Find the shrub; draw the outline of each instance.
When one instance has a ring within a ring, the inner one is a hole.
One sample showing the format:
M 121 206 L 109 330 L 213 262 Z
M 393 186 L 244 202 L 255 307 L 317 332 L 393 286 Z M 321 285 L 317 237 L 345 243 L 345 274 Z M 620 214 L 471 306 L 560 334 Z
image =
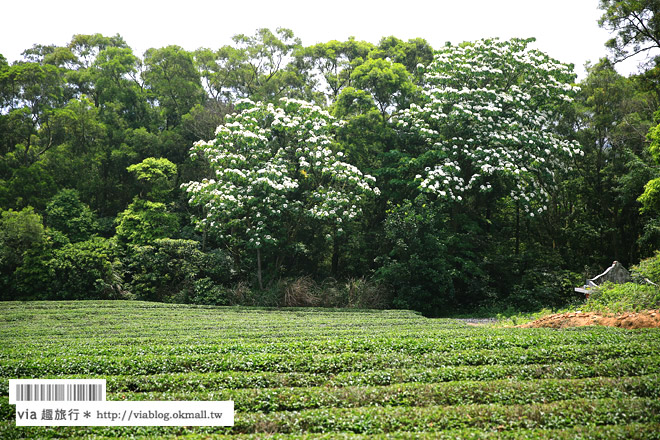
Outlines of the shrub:
M 18 211 L 10 210 L 2 212 L 0 218 L 0 265 L 15 266 L 20 264 L 22 254 L 32 247 L 42 245 L 45 240 L 45 230 L 43 225 L 41 216 L 35 212 L 31 206 Z
M 95 219 L 93 213 L 88 206 L 82 203 L 79 198 L 78 192 L 74 190 L 65 189 L 60 191 L 52 198 L 50 203 L 46 206 L 46 221 L 48 226 L 63 233 L 73 242 L 88 240 L 97 228 Z
M 250 287 L 245 281 L 240 281 L 230 289 L 229 292 L 229 305 L 250 305 L 251 291 Z
M 346 282 L 345 287 L 347 294 L 348 302 L 347 306 L 355 308 L 383 309 L 388 307 L 390 302 L 389 293 L 385 286 L 362 277 L 350 279 Z
M 305 307 L 314 306 L 319 303 L 319 298 L 315 295 L 316 285 L 314 281 L 309 276 L 305 276 L 289 280 L 281 281 L 280 284 L 283 291 L 283 304 L 287 307 Z
M 230 297 L 230 290 L 223 286 L 217 284 L 211 279 L 207 277 L 192 281 L 192 289 L 188 294 L 187 298 L 181 298 L 186 300 L 186 302 L 193 304 L 198 304 L 222 306 L 229 305 Z
M 385 236 L 385 245 L 389 250 L 386 255 L 378 258 L 380 265 L 376 275 L 378 281 L 390 287 L 394 294 L 393 305 L 398 308 L 409 308 L 431 315 L 439 315 L 454 303 L 455 283 L 471 279 L 468 274 L 480 273 L 472 260 L 462 252 L 466 242 L 457 236 L 451 236 L 446 231 L 443 218 L 432 209 L 428 209 L 424 198 L 420 197 L 413 202 L 406 201 L 400 205 L 390 207 L 384 224 Z M 447 251 L 451 246 L 452 252 Z
M 564 270 L 552 270 L 548 268 L 531 268 L 524 272 L 519 282 L 512 285 L 510 294 L 503 303 L 521 312 L 537 311 L 545 307 L 558 308 L 582 299 L 581 294 L 575 293 L 574 287 L 580 284 L 583 279 L 580 274 Z
M 131 276 L 130 289 L 137 299 L 166 302 L 209 304 L 226 304 L 228 300 L 226 291 L 218 286 L 229 281 L 231 261 L 227 255 L 220 251 L 202 252 L 198 241 L 166 238 L 155 240 L 152 245 L 132 246 L 127 257 L 129 271 Z
M 593 290 L 584 308 L 587 310 L 600 311 L 621 312 L 660 308 L 660 286 L 656 285 L 660 283 L 660 250 L 653 257 L 643 260 L 637 265 L 631 268 L 631 274 L 633 282 L 621 284 L 606 283 L 599 288 Z
M 120 242 L 137 245 L 147 245 L 152 243 L 156 240 L 172 236 L 178 231 L 179 223 L 178 217 L 174 214 L 168 211 L 167 207 L 164 203 L 138 199 L 136 198 L 126 209 L 117 216 L 117 220 L 116 235 Z
M 606 283 L 591 294 L 585 306 L 585 310 L 596 311 L 608 311 L 615 312 L 636 311 L 648 309 L 660 308 L 660 288 L 654 285 L 630 283 L 620 284 Z
M 656 251 L 654 256 L 641 261 L 638 265 L 631 267 L 631 274 L 633 278 L 636 282 L 643 283 L 647 279 L 657 284 L 660 284 L 660 251 Z
M 111 240 L 95 237 L 87 241 L 66 244 L 62 248 L 54 250 L 53 258 L 49 264 L 53 274 L 53 295 L 58 299 L 115 299 L 128 297 L 124 290 L 120 264 L 116 247 Z
M 33 275 L 35 267 L 30 264 L 42 259 L 38 256 L 48 250 L 46 230 L 43 226 L 41 216 L 34 212 L 33 208 L 28 207 L 18 211 L 10 210 L 2 212 L 0 216 L 0 299 L 4 300 L 13 299 L 22 299 L 20 289 L 17 290 L 17 269 L 29 262 L 29 270 Z

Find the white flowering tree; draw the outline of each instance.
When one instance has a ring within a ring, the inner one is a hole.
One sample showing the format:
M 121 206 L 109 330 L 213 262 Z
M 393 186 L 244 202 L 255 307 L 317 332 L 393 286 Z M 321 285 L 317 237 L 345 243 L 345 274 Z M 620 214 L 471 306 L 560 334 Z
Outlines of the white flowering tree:
M 578 88 L 571 84 L 575 77 L 571 66 L 563 64 L 528 46 L 534 39 L 514 39 L 507 41 L 493 39 L 447 46 L 436 52 L 433 62 L 428 67 L 418 66 L 424 73 L 423 101 L 418 105 L 413 105 L 400 116 L 398 122 L 400 128 L 420 136 L 427 147 L 427 152 L 420 160 L 425 166 L 424 173 L 416 176 L 422 190 L 434 194 L 448 201 L 461 201 L 469 194 L 492 191 L 495 180 L 505 183 L 506 191 L 530 217 L 547 209 L 548 193 L 560 171 L 565 170 L 573 155 L 583 154 L 577 142 L 564 139 L 553 130 L 558 110 L 563 104 L 571 101 Z
M 283 98 L 278 106 L 245 100 L 238 102 L 236 114 L 227 117 L 224 124 L 218 127 L 215 140 L 196 142 L 190 155 L 207 159 L 214 176 L 199 182 L 192 182 L 182 185 L 190 195 L 189 204 L 204 207 L 205 216 L 196 220 L 198 226 L 216 231 L 224 238 L 256 251 L 258 281 L 262 288 L 262 249 L 284 249 L 294 237 L 297 228 L 302 224 L 310 221 L 320 226 L 331 226 L 335 234 L 341 234 L 345 224 L 361 214 L 361 207 L 366 196 L 379 193 L 374 179 L 342 160 L 343 153 L 333 150 L 333 130 L 339 123 L 331 115 L 319 107 L 303 101 Z

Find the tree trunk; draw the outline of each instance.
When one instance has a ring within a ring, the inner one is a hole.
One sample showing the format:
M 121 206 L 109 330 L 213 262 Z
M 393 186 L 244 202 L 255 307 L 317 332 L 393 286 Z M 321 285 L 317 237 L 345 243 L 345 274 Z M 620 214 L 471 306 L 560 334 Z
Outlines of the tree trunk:
M 332 262 L 331 273 L 334 278 L 338 277 L 337 276 L 339 259 L 339 245 L 337 236 L 335 235 L 333 238 L 333 247 Z
M 257 252 L 257 274 L 259 286 L 260 290 L 263 290 L 262 274 L 261 255 L 260 249 L 258 247 Z
M 520 203 L 518 199 L 516 202 L 516 216 L 515 237 L 515 255 L 519 255 L 520 249 Z
M 208 227 L 207 223 L 204 223 L 203 233 L 202 238 L 202 252 L 206 252 L 206 251 L 207 231 Z
M 274 271 L 274 275 L 276 279 L 279 278 L 280 274 L 280 269 L 283 263 L 285 258 L 283 254 L 280 254 L 276 257 Z

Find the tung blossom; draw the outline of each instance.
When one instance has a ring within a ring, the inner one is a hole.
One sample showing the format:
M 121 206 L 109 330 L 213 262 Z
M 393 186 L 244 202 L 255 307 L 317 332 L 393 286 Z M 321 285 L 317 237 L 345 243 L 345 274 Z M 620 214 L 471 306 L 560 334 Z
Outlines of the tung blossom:
M 563 102 L 570 101 L 578 89 L 572 82 L 574 77 L 571 67 L 553 60 L 543 53 L 528 47 L 529 40 L 516 39 L 505 41 L 494 39 L 445 47 L 436 54 L 434 60 L 425 70 L 425 84 L 421 94 L 427 100 L 419 105 L 412 105 L 398 116 L 399 129 L 417 134 L 428 143 L 428 150 L 435 150 L 438 154 L 428 157 L 438 157 L 436 163 L 425 167 L 424 174 L 416 175 L 420 189 L 450 200 L 459 201 L 465 198 L 459 195 L 471 190 L 486 192 L 492 189 L 492 180 L 507 175 L 514 187 L 511 192 L 512 198 L 526 200 L 528 211 L 532 216 L 530 204 L 535 205 L 537 214 L 543 211 L 548 194 L 544 187 L 552 184 L 557 173 L 566 171 L 571 156 L 584 154 L 578 143 L 564 139 L 549 129 L 548 124 L 554 118 L 547 108 L 558 108 Z M 508 75 L 516 73 L 518 82 L 511 84 Z M 468 165 L 464 170 L 459 167 L 459 163 Z
M 306 216 L 309 220 L 329 222 L 338 225 L 352 220 L 361 214 L 360 206 L 365 198 L 380 193 L 372 176 L 365 175 L 356 167 L 342 160 L 344 153 L 333 151 L 331 129 L 342 124 L 318 106 L 303 101 L 284 98 L 277 106 L 244 100 L 237 103 L 238 113 L 226 117 L 226 123 L 217 128 L 215 141 L 198 141 L 191 150 L 191 157 L 204 157 L 214 171 L 214 180 L 205 179 L 200 182 L 189 182 L 181 186 L 189 193 L 189 204 L 204 207 L 205 215 L 196 222 L 200 227 L 208 225 L 223 237 L 245 237 L 246 246 L 254 248 L 274 245 L 287 238 L 278 236 L 282 230 L 279 226 L 283 218 L 299 221 Z M 272 140 L 275 135 L 273 128 L 286 131 L 287 143 L 274 150 Z M 330 177 L 328 186 L 323 186 L 316 179 L 321 175 Z M 238 223 L 245 226 L 241 232 L 234 228 Z M 300 184 L 305 181 L 304 190 Z M 270 125 L 263 121 L 273 121 Z

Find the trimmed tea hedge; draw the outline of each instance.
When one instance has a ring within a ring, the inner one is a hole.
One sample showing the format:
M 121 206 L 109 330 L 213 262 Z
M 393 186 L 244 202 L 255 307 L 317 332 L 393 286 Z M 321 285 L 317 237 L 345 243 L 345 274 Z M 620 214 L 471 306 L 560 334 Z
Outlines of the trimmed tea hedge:
M 468 438 L 483 439 L 506 438 L 632 438 L 660 438 L 660 331 L 591 327 L 563 330 L 474 327 L 455 320 L 432 320 L 407 311 L 230 308 L 115 301 L 0 303 L 0 438 L 69 437 L 140 437 L 317 439 L 330 438 Z M 103 427 L 89 428 L 15 427 L 13 406 L 8 404 L 8 378 L 106 378 L 108 400 L 235 400 L 235 427 Z

